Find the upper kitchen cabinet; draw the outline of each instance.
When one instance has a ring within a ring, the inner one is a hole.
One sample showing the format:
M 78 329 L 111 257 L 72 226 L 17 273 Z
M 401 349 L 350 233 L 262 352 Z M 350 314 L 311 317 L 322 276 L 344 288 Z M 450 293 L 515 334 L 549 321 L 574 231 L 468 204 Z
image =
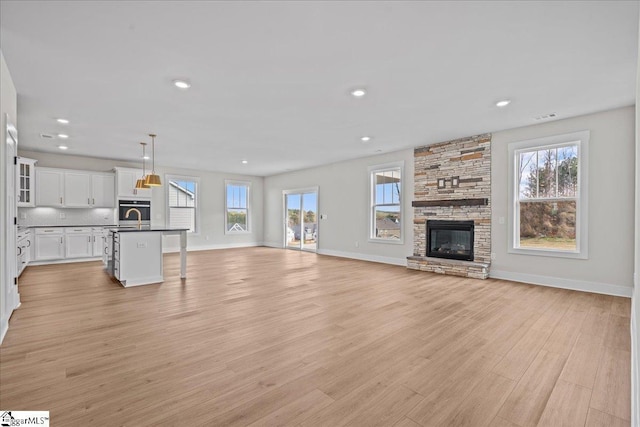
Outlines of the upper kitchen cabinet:
M 42 168 L 38 167 L 36 170 L 36 206 L 64 207 L 64 171 L 60 169 Z
M 111 208 L 115 206 L 115 178 L 113 173 L 106 173 L 49 168 L 37 168 L 36 173 L 36 206 L 47 206 L 73 208 L 85 208 L 104 207 Z
M 113 173 L 106 173 L 102 174 L 92 174 L 91 178 L 92 192 L 92 207 L 106 207 L 111 208 L 115 206 L 115 177 Z
M 16 180 L 18 188 L 17 199 L 17 207 L 35 207 L 35 166 L 36 160 L 22 157 L 16 157 L 16 173 L 17 175 Z
M 147 199 L 151 198 L 151 189 L 137 189 L 135 188 L 137 180 L 143 177 L 143 171 L 138 169 L 115 167 L 117 194 L 118 198 L 132 199 Z
M 83 172 L 64 171 L 64 203 L 65 207 L 91 207 L 91 174 Z

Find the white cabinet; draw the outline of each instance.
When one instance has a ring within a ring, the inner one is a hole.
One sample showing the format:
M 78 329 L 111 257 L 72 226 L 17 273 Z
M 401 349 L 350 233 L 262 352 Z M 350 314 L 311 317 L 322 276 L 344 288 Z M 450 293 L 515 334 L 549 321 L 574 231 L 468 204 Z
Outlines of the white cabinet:
M 102 256 L 104 248 L 104 242 L 105 238 L 104 233 L 104 229 L 101 227 L 95 227 L 91 229 L 92 249 L 92 256 L 96 257 L 98 256 Z
M 64 171 L 64 207 L 82 207 L 86 208 L 91 206 L 91 177 L 90 173 L 80 172 Z
M 124 287 L 136 286 L 154 283 L 159 283 L 163 281 L 162 232 L 129 231 L 131 232 L 117 232 L 113 233 L 112 260 L 113 264 L 111 273 L 115 278 L 119 280 Z
M 47 206 L 73 208 L 85 208 L 102 207 L 111 208 L 115 206 L 115 177 L 113 173 L 106 173 L 48 168 L 37 168 L 36 177 L 40 182 L 36 187 L 36 206 Z
M 36 188 L 36 206 L 42 206 L 63 207 L 64 183 L 64 174 L 63 170 L 46 168 L 36 168 L 36 179 L 37 183 Z
M 65 228 L 65 258 L 80 258 L 91 257 L 93 250 L 92 229 L 88 227 L 80 227 L 76 228 Z
M 36 228 L 35 243 L 35 261 L 60 259 L 65 258 L 64 243 L 64 237 L 63 228 Z
M 18 277 L 29 263 L 31 258 L 32 236 L 30 228 L 24 230 L 20 230 L 17 235 L 17 270 Z
M 116 174 L 116 180 L 117 194 L 118 198 L 126 198 L 130 199 L 145 198 L 151 198 L 151 189 L 136 189 L 135 186 L 138 179 L 142 178 L 142 170 L 129 168 L 122 168 L 118 167 L 115 168 Z
M 91 207 L 106 207 L 111 208 L 115 206 L 115 177 L 113 173 L 97 174 L 91 174 Z
M 36 160 L 22 157 L 16 157 L 16 172 L 17 176 L 16 179 L 18 195 L 17 196 L 17 207 L 35 207 L 35 166 Z

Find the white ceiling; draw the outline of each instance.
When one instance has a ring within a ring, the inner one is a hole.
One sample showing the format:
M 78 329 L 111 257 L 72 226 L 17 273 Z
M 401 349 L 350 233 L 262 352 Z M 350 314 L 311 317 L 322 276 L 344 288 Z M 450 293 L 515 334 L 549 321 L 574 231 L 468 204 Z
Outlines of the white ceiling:
M 20 146 L 25 149 L 56 152 L 61 141 L 43 140 L 39 133 L 68 133 L 69 154 L 131 160 L 140 160 L 139 141 L 150 141 L 146 134 L 156 132 L 156 163 L 176 167 L 264 175 L 427 144 L 458 137 L 534 124 L 534 117 L 556 111 L 558 119 L 634 104 L 638 29 L 638 2 L 479 2 L 310 2 L 189 2 L 1 1 L 0 6 L 0 44 L 18 92 Z M 180 92 L 170 82 L 179 76 L 191 79 L 192 89 Z M 364 85 L 370 93 L 362 99 L 353 99 L 349 90 Z M 505 97 L 514 101 L 507 108 L 497 109 L 494 103 Z M 56 124 L 56 117 L 69 118 L 71 125 Z M 373 135 L 373 140 L 365 145 L 358 138 Z

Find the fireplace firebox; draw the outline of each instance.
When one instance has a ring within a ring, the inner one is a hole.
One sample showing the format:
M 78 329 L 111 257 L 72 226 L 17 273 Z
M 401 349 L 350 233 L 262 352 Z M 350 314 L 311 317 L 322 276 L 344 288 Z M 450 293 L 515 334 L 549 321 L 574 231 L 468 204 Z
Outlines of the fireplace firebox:
M 474 245 L 474 221 L 452 221 L 428 220 L 426 225 L 427 227 L 427 252 L 426 256 L 431 257 L 473 261 L 474 259 L 473 249 Z

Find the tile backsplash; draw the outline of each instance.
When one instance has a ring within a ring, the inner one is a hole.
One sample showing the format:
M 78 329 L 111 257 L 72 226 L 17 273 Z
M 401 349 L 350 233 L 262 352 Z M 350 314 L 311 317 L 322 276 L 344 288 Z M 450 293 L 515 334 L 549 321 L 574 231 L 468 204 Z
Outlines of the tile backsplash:
M 34 208 L 18 208 L 18 224 L 24 226 L 34 226 L 49 225 L 53 226 L 68 225 L 72 226 L 79 225 L 111 225 L 116 224 L 115 215 L 115 209 L 111 208 L 70 209 L 47 207 L 38 207 Z

